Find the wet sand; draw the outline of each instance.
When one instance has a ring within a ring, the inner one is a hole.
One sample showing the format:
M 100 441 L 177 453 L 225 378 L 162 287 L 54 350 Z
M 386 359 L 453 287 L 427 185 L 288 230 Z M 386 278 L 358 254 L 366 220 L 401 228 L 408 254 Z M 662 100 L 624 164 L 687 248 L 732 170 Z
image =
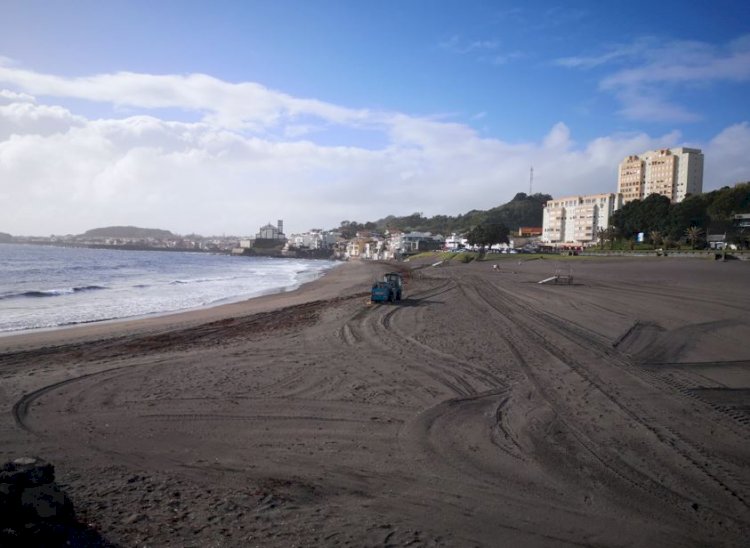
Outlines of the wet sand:
M 178 315 L 0 338 L 0 459 L 36 454 L 56 464 L 58 480 L 71 496 L 80 517 L 115 544 L 161 546 L 744 546 L 750 532 L 750 263 L 664 258 L 615 258 L 564 262 L 510 258 L 494 271 L 488 262 L 413 269 L 400 305 L 370 305 L 368 283 L 392 266 L 351 262 L 297 291 Z M 572 266 L 573 285 L 536 284 L 559 269 L 566 274 Z

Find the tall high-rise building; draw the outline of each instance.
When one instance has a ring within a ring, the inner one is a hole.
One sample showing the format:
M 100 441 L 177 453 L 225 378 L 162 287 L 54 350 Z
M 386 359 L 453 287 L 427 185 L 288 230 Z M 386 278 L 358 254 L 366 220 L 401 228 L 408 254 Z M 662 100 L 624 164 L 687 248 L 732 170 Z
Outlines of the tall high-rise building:
M 689 194 L 701 194 L 703 184 L 703 167 L 704 157 L 701 150 L 681 147 L 670 149 L 662 149 L 629 156 L 622 161 L 619 167 L 617 192 L 623 194 L 623 203 L 638 199 L 643 199 L 652 194 L 658 194 L 666 196 L 674 203 L 680 202 Z
M 643 196 L 645 177 L 645 164 L 641 157 L 634 155 L 630 155 L 619 165 L 618 186 L 617 192 L 622 194 L 623 203 L 642 198 Z

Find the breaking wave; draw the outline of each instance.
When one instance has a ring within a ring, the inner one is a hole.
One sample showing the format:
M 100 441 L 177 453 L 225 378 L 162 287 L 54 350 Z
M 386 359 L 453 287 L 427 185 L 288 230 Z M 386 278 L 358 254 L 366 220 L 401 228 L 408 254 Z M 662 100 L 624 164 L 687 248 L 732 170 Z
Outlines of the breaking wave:
M 88 286 L 58 289 L 40 290 L 33 290 L 15 293 L 0 295 L 0 300 L 19 298 L 35 298 L 54 297 L 82 292 L 108 289 L 107 287 L 94 285 Z

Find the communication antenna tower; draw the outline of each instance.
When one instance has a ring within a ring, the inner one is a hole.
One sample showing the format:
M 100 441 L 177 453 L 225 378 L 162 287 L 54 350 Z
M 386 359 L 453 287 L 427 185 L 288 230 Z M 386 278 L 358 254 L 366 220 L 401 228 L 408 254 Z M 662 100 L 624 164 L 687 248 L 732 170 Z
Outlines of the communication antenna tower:
M 529 189 L 529 195 L 531 195 L 533 194 L 532 190 L 533 186 L 533 178 L 534 172 L 533 165 L 530 169 Z

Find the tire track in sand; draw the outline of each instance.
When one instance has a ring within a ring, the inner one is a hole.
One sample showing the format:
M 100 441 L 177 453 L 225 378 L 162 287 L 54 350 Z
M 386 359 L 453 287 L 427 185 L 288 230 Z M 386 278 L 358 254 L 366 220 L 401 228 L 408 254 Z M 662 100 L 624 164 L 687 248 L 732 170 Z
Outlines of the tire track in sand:
M 649 412 L 632 399 L 625 404 L 618 395 L 620 388 L 610 383 L 605 383 L 561 346 L 550 341 L 544 334 L 550 328 L 567 340 L 572 340 L 582 351 L 586 349 L 622 369 L 632 370 L 619 356 L 613 355 L 612 351 L 587 332 L 538 310 L 533 310 L 533 314 L 518 315 L 519 304 L 507 292 L 485 284 L 468 284 L 462 289 L 470 289 L 466 292 L 467 298 L 473 298 L 477 304 L 483 303 L 495 311 L 495 318 L 510 321 L 531 339 L 534 343 L 521 345 L 528 349 L 538 346 L 550 354 L 560 358 L 560 363 L 575 373 L 628 417 L 655 436 L 667 450 L 678 455 L 690 464 L 692 468 L 722 491 L 731 495 L 744 509 L 748 509 L 747 496 L 739 492 L 739 488 L 730 486 L 727 481 L 719 477 L 720 470 L 726 472 L 723 466 L 715 466 L 716 471 L 711 471 L 705 460 L 700 458 L 702 450 L 680 436 L 672 429 L 662 428 L 658 421 L 658 414 Z M 526 364 L 527 371 L 547 400 L 565 422 L 566 426 L 586 449 L 615 474 L 634 486 L 660 498 L 669 493 L 668 500 L 676 496 L 688 505 L 704 499 L 702 494 L 694 490 L 689 483 L 680 482 L 680 492 L 662 483 L 603 448 L 565 417 L 565 410 L 554 402 L 559 398 L 544 385 L 536 372 Z M 721 517 L 735 521 L 738 517 L 733 513 L 716 508 L 715 512 Z M 728 474 L 730 481 L 737 478 L 734 474 Z M 520 363 L 527 363 L 519 354 Z M 700 510 L 705 513 L 704 506 Z M 685 491 L 691 494 L 686 496 Z

